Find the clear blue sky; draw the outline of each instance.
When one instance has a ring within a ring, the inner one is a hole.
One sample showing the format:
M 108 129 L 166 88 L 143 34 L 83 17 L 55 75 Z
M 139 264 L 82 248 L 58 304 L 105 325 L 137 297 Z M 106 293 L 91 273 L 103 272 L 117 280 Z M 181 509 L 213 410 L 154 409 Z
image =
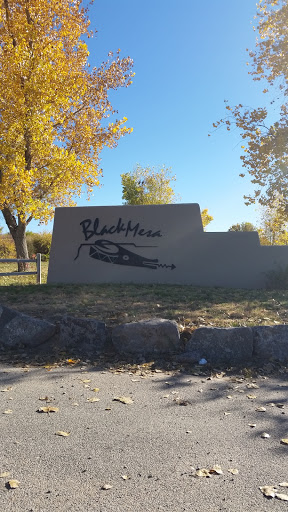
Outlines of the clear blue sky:
M 125 0 L 96 0 L 90 10 L 91 25 L 98 30 L 96 37 L 89 41 L 90 65 L 98 65 L 105 60 L 109 51 L 121 50 L 121 55 L 133 57 L 135 75 L 132 86 L 111 94 L 111 102 L 119 113 L 118 117 L 126 116 L 134 131 L 121 140 L 116 149 L 105 149 L 102 154 L 103 179 L 101 188 L 96 190 L 89 204 L 84 197 L 78 201 L 78 205 L 117 205 L 122 204 L 121 173 L 131 171 L 136 164 L 152 166 L 163 165 L 171 168 L 177 179 L 175 189 L 181 196 L 181 202 L 197 202 L 202 209 L 207 207 L 214 218 L 207 231 L 226 231 L 234 223 L 245 221 L 256 222 L 259 213 L 254 206 L 246 207 L 242 196 L 252 190 L 249 179 L 238 177 L 241 170 L 241 139 L 238 131 L 217 130 L 210 138 L 207 134 L 213 130 L 212 123 L 225 116 L 225 98 L 231 105 L 241 103 L 248 106 L 259 106 L 270 98 L 260 93 L 265 87 L 249 77 L 246 63 L 249 59 L 245 48 L 254 49 L 256 35 L 253 29 L 253 18 L 256 12 L 256 2 L 249 0 L 234 1 L 224 0 L 200 2 L 195 0 Z M 35 223 L 30 223 L 29 230 L 43 230 Z M 51 222 L 46 229 L 53 229 Z

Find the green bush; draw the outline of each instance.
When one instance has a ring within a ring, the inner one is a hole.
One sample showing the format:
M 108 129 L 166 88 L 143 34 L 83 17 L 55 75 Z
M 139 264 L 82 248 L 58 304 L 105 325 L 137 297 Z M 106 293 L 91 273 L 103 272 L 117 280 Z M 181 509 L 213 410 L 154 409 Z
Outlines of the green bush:
M 48 232 L 35 233 L 27 232 L 27 245 L 28 249 L 29 257 L 35 256 L 38 252 L 42 254 L 42 261 L 47 261 L 49 258 L 52 238 L 52 234 Z
M 16 258 L 16 252 L 14 243 L 12 238 L 10 234 L 6 234 L 4 235 L 0 235 L 0 258 L 6 259 L 11 258 Z

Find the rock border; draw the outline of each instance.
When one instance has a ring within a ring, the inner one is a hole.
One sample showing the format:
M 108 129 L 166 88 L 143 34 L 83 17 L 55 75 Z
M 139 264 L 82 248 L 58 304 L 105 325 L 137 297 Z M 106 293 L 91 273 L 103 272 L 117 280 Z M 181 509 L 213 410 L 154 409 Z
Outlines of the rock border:
M 149 356 L 168 356 L 181 363 L 198 363 L 215 365 L 222 364 L 236 366 L 255 361 L 262 362 L 278 361 L 282 363 L 288 362 L 288 325 L 263 326 L 230 328 L 202 327 L 196 329 L 192 332 L 189 340 L 182 342 L 176 321 L 156 318 L 143 321 L 122 324 L 114 327 L 110 333 L 104 322 L 87 318 L 78 318 L 67 315 L 62 316 L 54 323 L 32 317 L 0 305 L 0 348 L 2 352 L 8 349 L 38 349 L 38 347 L 52 346 L 58 350 L 69 351 L 77 351 L 88 356 L 103 354 L 109 351 L 119 355 L 144 357 Z

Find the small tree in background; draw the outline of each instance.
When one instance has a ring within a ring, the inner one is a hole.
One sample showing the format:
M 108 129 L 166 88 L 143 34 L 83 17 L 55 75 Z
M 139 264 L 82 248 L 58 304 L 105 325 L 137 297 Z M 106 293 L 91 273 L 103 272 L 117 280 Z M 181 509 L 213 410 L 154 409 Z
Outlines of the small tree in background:
M 241 222 L 243 223 L 238 223 L 231 226 L 228 230 L 230 232 L 234 231 L 237 232 L 248 232 L 257 231 L 258 229 L 252 223 L 248 222 Z
M 124 200 L 124 204 L 131 205 L 166 204 L 175 203 L 177 199 L 175 192 L 171 183 L 176 181 L 176 176 L 171 174 L 171 169 L 166 167 L 142 167 L 138 164 L 132 172 L 121 174 L 122 188 L 122 199 Z
M 208 209 L 204 209 L 201 211 L 201 215 L 203 227 L 204 231 L 206 231 L 206 228 L 208 224 L 214 220 L 214 218 L 208 213 Z
M 176 176 L 171 174 L 171 169 L 166 167 L 142 167 L 138 164 L 132 172 L 121 174 L 122 190 L 122 199 L 124 200 L 124 204 L 131 205 L 167 204 L 174 203 L 181 198 L 175 192 L 171 183 L 176 181 Z M 203 209 L 201 213 L 202 222 L 205 231 L 206 226 L 214 219 L 208 212 L 208 209 Z

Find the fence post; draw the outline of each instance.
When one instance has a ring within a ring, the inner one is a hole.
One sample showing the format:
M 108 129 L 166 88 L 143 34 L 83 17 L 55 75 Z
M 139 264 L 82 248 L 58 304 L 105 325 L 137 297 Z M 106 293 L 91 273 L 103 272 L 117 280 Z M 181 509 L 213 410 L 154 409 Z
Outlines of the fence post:
M 37 284 L 41 284 L 41 254 L 39 253 L 38 252 L 36 258 L 37 274 Z

